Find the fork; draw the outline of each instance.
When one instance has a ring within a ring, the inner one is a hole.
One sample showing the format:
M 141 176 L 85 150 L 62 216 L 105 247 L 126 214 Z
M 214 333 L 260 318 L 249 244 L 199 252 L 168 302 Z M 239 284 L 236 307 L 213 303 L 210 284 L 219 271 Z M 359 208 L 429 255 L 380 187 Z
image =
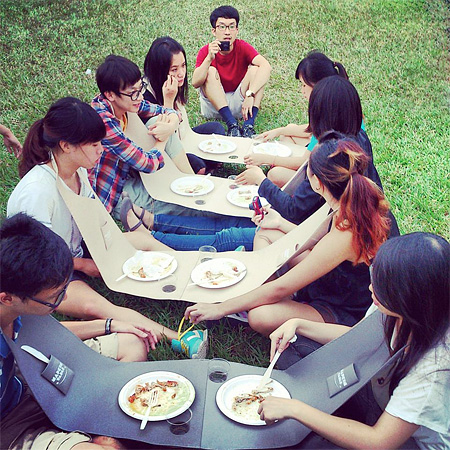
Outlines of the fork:
M 270 379 L 271 374 L 276 362 L 280 356 L 282 354 L 277 350 L 269 366 L 266 370 L 262 378 L 261 379 L 259 384 L 256 389 L 259 390 L 263 389 Z M 289 343 L 293 343 L 297 340 L 297 336 L 295 334 L 289 341 Z
M 145 414 L 144 418 L 143 418 L 140 426 L 140 430 L 144 430 L 147 424 L 152 407 L 156 405 L 158 399 L 159 391 L 155 389 L 151 393 L 150 401 Z

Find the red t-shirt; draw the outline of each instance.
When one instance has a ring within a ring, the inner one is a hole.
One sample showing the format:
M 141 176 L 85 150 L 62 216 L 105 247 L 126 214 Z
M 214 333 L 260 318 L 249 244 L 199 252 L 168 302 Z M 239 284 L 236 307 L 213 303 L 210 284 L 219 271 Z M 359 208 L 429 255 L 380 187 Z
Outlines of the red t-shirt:
M 242 40 L 236 39 L 234 43 L 233 49 L 229 54 L 225 55 L 217 53 L 211 64 L 214 67 L 218 70 L 223 88 L 225 92 L 234 92 L 246 74 L 248 67 L 256 56 L 259 54 L 254 47 Z M 206 45 L 199 50 L 196 61 L 196 68 L 201 65 L 208 54 L 208 45 Z

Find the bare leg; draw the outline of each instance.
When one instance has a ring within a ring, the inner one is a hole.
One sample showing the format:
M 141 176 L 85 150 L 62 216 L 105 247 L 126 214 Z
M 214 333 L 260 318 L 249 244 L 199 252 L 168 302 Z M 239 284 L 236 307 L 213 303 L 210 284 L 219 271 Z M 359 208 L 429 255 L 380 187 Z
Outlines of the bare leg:
M 317 322 L 324 322 L 322 316 L 312 307 L 306 304 L 293 301 L 294 300 L 286 299 L 274 304 L 266 305 L 255 308 L 248 312 L 248 317 L 251 328 L 263 335 L 267 336 L 289 319 L 294 318 L 301 318 Z
M 253 250 L 257 250 L 266 247 L 271 244 L 286 234 L 279 230 L 264 229 L 260 229 L 260 230 L 256 232 L 253 245 Z
M 245 98 L 245 93 L 249 88 L 250 83 L 255 78 L 258 67 L 250 65 L 241 83 L 241 93 Z M 259 110 L 264 93 L 264 86 L 255 94 L 254 101 L 254 107 L 255 105 Z
M 281 188 L 289 181 L 296 172 L 295 170 L 283 167 L 275 167 L 270 170 L 269 171 L 267 175 L 268 179 L 274 183 L 276 185 Z
M 144 316 L 138 312 L 128 308 L 117 306 L 110 302 L 95 291 L 83 281 L 78 280 L 70 282 L 67 292 L 66 298 L 58 308 L 58 312 L 74 317 L 84 319 L 102 319 L 111 318 L 129 322 L 135 324 L 141 324 L 154 330 L 159 340 L 165 335 L 169 340 L 177 339 L 177 333 Z
M 133 334 L 123 333 L 118 333 L 118 351 L 117 360 L 124 362 L 141 362 L 147 360 L 147 352 L 146 347 L 143 341 Z
M 224 107 L 228 105 L 218 71 L 214 67 L 210 66 L 206 80 L 202 87 L 204 95 L 206 96 L 217 111 Z

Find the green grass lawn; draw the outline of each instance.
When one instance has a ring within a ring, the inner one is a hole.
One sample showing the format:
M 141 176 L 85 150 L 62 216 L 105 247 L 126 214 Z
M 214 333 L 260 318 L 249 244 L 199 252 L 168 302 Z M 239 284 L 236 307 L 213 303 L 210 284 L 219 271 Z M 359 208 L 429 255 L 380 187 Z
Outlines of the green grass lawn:
M 361 97 L 368 133 L 372 143 L 377 167 L 402 233 L 422 230 L 434 232 L 449 238 L 449 166 L 450 133 L 448 57 L 450 17 L 448 0 L 316 0 L 312 1 L 262 0 L 240 0 L 232 3 L 242 13 L 239 36 L 254 45 L 271 63 L 273 69 L 257 124 L 257 132 L 292 123 L 307 122 L 307 109 L 294 76 L 296 66 L 309 50 L 318 49 L 345 66 Z M 68 94 L 89 102 L 97 92 L 94 72 L 106 55 L 113 53 L 128 57 L 142 67 L 145 55 L 154 38 L 168 34 L 183 44 L 188 57 L 188 69 L 191 76 L 197 50 L 211 39 L 209 13 L 220 4 L 208 1 L 92 0 L 2 0 L 0 11 L 1 70 L 0 75 L 0 123 L 10 127 L 22 142 L 32 122 L 43 116 L 52 102 Z M 268 341 L 245 328 L 228 329 L 220 326 L 213 329 L 210 356 L 221 356 L 237 361 L 263 365 L 268 363 Z M 113 301 L 135 308 L 172 327 L 177 325 L 185 306 L 182 302 L 161 302 L 109 293 L 100 281 L 95 285 Z M 16 160 L 2 149 L 0 153 L 2 188 L 0 192 L 0 214 L 5 214 L 7 198 L 18 180 Z M 196 92 L 192 89 L 188 108 L 191 124 L 201 123 Z M 156 359 L 173 358 L 169 345 L 163 345 L 150 355 Z M 86 75 L 86 69 L 92 69 L 92 75 Z

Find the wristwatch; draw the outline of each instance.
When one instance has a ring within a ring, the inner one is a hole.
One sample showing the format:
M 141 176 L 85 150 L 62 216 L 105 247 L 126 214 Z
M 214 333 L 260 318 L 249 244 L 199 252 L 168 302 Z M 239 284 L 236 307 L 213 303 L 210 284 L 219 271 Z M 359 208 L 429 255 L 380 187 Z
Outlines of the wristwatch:
M 255 93 L 249 89 L 249 90 L 246 91 L 245 96 L 248 97 L 255 97 Z

